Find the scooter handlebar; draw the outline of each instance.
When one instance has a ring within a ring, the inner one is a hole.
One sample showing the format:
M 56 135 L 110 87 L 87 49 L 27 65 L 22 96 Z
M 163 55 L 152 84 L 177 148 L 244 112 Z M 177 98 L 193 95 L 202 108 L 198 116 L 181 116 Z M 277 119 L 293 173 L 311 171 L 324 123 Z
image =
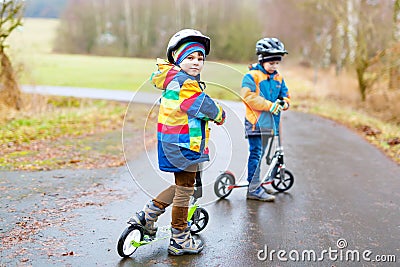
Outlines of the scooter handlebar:
M 277 98 L 281 101 L 278 103 L 282 106 L 284 106 L 285 102 L 283 99 L 283 97 L 281 97 Z

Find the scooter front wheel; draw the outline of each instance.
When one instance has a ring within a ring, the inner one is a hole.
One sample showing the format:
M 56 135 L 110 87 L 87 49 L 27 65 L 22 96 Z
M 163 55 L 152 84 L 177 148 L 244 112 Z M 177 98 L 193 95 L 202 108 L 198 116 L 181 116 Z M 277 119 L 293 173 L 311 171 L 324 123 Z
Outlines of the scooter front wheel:
M 130 256 L 136 251 L 137 247 L 133 246 L 132 242 L 135 241 L 135 242 L 139 242 L 143 240 L 144 236 L 143 230 L 141 226 L 134 224 L 126 228 L 119 238 L 117 246 L 117 250 L 118 254 L 122 257 L 128 257 Z
M 279 192 L 284 192 L 288 190 L 293 186 L 294 182 L 294 177 L 292 173 L 289 170 L 285 169 L 284 172 L 284 177 L 281 177 L 281 175 L 279 171 L 277 173 L 272 182 L 272 187 Z
M 191 234 L 196 234 L 203 230 L 206 226 L 208 223 L 209 219 L 209 215 L 207 211 L 204 208 L 198 207 L 194 213 L 191 220 L 191 226 L 190 230 Z
M 225 198 L 231 193 L 233 189 L 229 187 L 235 184 L 235 178 L 232 174 L 228 172 L 225 172 L 218 176 L 214 184 L 214 191 L 217 196 L 221 199 Z

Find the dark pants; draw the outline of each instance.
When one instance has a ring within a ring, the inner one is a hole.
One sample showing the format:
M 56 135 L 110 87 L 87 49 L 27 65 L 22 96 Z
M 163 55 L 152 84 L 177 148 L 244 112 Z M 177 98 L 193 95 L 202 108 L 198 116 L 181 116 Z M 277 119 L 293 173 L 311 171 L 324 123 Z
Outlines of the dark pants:
M 249 182 L 256 183 L 260 181 L 260 167 L 264 154 L 269 142 L 270 136 L 264 135 L 260 135 L 256 136 L 248 136 L 249 148 L 249 152 L 250 152 L 248 160 L 248 174 L 247 181 Z

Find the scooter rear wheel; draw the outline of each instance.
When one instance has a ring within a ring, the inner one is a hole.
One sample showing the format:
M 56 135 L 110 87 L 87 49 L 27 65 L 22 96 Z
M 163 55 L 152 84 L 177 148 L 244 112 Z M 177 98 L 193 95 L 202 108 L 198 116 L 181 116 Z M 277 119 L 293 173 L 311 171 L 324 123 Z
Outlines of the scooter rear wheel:
M 292 173 L 289 170 L 285 169 L 284 172 L 285 173 L 284 177 L 281 177 L 280 172 L 278 171 L 272 182 L 272 187 L 279 192 L 284 192 L 288 190 L 293 186 L 294 182 L 294 177 Z
M 229 186 L 231 186 L 235 184 L 235 178 L 232 174 L 228 172 L 225 172 L 220 175 L 217 178 L 214 184 L 214 191 L 217 196 L 221 199 L 225 198 L 232 192 L 232 188 L 229 188 Z
M 119 238 L 117 246 L 117 250 L 118 254 L 122 257 L 127 257 L 131 256 L 136 250 L 138 248 L 132 245 L 132 241 L 134 241 L 139 242 L 143 240 L 144 236 L 142 227 L 138 225 L 134 224 L 126 228 Z

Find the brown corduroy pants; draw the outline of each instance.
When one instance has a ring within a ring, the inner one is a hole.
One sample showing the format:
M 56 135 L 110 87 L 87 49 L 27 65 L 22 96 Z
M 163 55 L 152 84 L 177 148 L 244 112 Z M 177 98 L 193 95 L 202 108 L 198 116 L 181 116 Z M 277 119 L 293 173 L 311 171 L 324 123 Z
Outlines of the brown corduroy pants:
M 164 209 L 172 204 L 173 204 L 172 211 L 172 217 L 171 226 L 174 228 L 182 231 L 188 227 L 187 223 L 188 209 L 190 198 L 193 195 L 196 172 L 191 172 L 183 171 L 174 173 L 175 179 L 175 185 L 172 185 L 160 193 L 153 200 L 154 205 L 155 205 L 161 209 Z

